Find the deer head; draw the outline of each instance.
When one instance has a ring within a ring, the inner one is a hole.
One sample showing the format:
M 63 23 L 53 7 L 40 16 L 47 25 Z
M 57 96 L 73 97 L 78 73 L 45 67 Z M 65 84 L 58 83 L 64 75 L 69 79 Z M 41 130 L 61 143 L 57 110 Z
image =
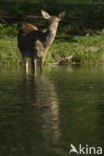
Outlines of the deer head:
M 46 11 L 42 10 L 41 9 L 41 13 L 43 17 L 43 18 L 48 20 L 50 24 L 48 30 L 52 32 L 55 32 L 57 29 L 58 25 L 60 21 L 65 15 L 65 11 L 61 12 L 58 17 L 54 16 L 50 16 Z

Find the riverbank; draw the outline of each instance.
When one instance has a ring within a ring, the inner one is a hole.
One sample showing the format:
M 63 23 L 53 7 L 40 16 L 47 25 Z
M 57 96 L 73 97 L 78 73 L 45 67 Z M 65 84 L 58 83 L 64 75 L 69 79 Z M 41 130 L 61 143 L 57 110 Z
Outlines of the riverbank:
M 100 31 L 102 32 L 97 32 L 96 34 L 92 36 L 88 33 L 87 34 L 82 36 L 80 35 L 72 35 L 63 33 L 59 31 L 57 34 L 56 38 L 54 42 L 51 46 L 45 60 L 45 63 L 56 63 L 58 62 L 62 64 L 77 63 L 104 63 L 104 30 Z M 22 57 L 19 51 L 17 44 L 17 25 L 15 24 L 11 25 L 7 27 L 6 26 L 1 24 L 0 27 L 0 63 L 14 64 L 18 64 L 22 63 Z M 69 57 L 72 56 L 71 58 Z M 66 59 L 69 58 L 71 59 Z M 63 61 L 58 61 L 61 60 Z

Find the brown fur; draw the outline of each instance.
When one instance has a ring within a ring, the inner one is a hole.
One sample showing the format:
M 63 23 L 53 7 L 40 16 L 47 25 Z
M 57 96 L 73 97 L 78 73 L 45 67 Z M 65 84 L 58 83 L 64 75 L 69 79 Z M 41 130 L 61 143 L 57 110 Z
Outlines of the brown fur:
M 31 24 L 27 24 L 22 26 L 21 27 L 20 29 L 25 33 L 23 34 L 27 34 L 33 31 L 33 30 L 37 30 L 39 29 L 35 26 Z

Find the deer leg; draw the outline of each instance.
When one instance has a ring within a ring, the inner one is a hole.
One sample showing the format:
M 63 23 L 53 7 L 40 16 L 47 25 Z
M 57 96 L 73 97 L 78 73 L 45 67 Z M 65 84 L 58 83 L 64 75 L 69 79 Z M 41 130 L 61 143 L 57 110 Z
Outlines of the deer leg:
M 40 71 L 42 74 L 43 70 L 44 62 L 44 58 L 41 58 L 40 61 Z

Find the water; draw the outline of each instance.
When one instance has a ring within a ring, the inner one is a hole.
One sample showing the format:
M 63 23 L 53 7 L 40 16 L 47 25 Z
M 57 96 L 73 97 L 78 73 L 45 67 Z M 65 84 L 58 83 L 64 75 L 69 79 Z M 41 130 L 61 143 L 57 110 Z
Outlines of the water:
M 80 143 L 84 146 L 104 146 L 104 66 L 100 65 L 93 65 L 89 66 L 64 66 L 60 67 L 56 66 L 50 67 L 51 66 L 45 67 L 44 74 L 40 75 L 39 73 L 34 77 L 30 72 L 28 75 L 24 74 L 23 67 L 15 67 L 10 68 L 4 67 L 0 67 L 0 156 L 54 156 L 65 156 L 69 155 L 70 145 L 71 144 L 75 145 L 77 148 Z

